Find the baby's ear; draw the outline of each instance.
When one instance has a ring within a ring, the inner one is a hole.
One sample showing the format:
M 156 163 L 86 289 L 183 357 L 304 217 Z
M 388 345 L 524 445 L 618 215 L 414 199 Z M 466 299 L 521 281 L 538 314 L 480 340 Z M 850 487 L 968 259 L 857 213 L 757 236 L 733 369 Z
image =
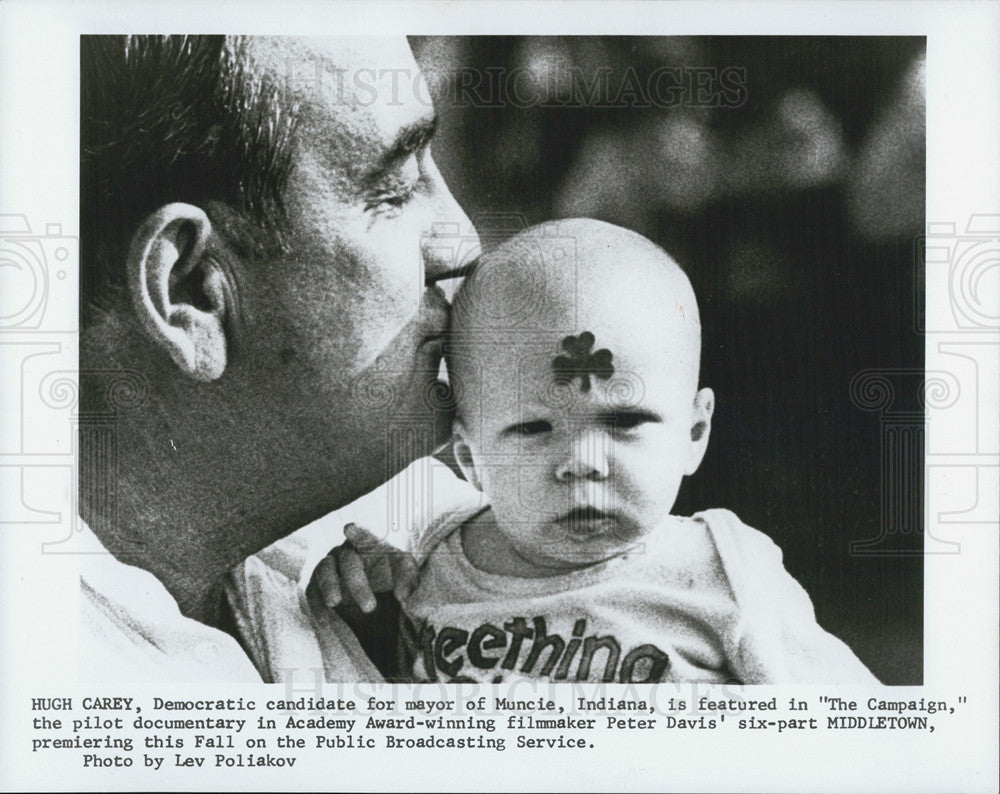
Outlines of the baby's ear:
M 482 485 L 475 466 L 473 451 L 468 439 L 469 435 L 461 421 L 456 419 L 454 423 L 452 441 L 455 459 L 466 480 L 479 490 L 483 490 Z
M 692 422 L 690 432 L 691 442 L 685 474 L 690 475 L 697 471 L 706 452 L 711 429 L 711 421 L 714 409 L 714 392 L 708 388 L 702 388 L 697 393 L 693 403 Z

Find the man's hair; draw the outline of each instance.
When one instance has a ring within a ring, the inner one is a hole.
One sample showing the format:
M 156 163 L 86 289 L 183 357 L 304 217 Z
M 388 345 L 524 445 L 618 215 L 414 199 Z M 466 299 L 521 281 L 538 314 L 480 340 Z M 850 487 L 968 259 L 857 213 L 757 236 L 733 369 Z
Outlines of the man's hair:
M 212 201 L 223 202 L 261 231 L 253 245 L 280 246 L 284 214 L 282 198 L 291 160 L 294 111 L 281 103 L 281 86 L 250 69 L 240 41 L 220 36 L 82 36 L 81 41 L 81 322 L 88 323 L 95 307 L 108 306 L 110 296 L 125 286 L 125 261 L 132 235 L 147 215 L 167 203 L 178 201 L 203 206 Z

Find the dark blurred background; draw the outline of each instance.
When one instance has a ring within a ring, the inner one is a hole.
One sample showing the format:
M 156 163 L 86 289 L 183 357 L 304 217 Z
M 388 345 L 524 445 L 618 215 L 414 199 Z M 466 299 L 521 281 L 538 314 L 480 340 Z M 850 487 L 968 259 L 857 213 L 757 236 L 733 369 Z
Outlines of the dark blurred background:
M 862 409 L 850 383 L 863 369 L 920 375 L 924 361 L 917 241 L 924 227 L 924 39 L 913 37 L 424 37 L 410 39 L 442 118 L 434 149 L 439 168 L 489 245 L 524 225 L 558 217 L 591 216 L 634 229 L 664 246 L 685 267 L 700 301 L 704 333 L 702 382 L 716 392 L 717 406 L 709 451 L 700 471 L 683 485 L 675 513 L 725 506 L 772 537 L 784 551 L 786 567 L 812 595 L 820 623 L 846 641 L 885 684 L 922 684 L 923 534 L 922 409 L 918 402 L 893 408 L 894 431 L 883 412 Z M 902 415 L 914 447 L 900 457 L 890 446 Z

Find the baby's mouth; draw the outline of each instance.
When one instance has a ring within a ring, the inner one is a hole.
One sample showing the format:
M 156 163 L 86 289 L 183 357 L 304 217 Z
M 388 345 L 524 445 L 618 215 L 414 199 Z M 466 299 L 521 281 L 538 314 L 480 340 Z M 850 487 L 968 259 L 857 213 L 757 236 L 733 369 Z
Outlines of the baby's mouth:
M 617 520 L 614 513 L 601 510 L 593 506 L 575 507 L 558 519 L 558 523 L 564 526 L 568 531 L 571 537 L 586 539 L 599 535 L 614 533 L 617 527 Z

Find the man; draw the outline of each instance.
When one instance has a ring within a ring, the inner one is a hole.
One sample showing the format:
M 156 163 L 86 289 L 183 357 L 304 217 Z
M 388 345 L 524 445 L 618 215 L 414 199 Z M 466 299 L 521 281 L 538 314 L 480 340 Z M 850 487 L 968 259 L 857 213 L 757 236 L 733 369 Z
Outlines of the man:
M 439 442 L 449 423 L 425 399 L 438 370 L 448 305 L 439 289 L 425 286 L 457 265 L 442 234 L 471 226 L 444 184 L 428 150 L 435 120 L 406 41 L 196 37 L 83 37 L 82 44 L 81 183 L 82 231 L 80 511 L 93 552 L 83 573 L 83 662 L 115 680 L 261 680 L 238 642 L 217 628 L 234 622 L 221 584 L 228 570 L 283 536 L 374 488 Z M 328 676 L 346 678 L 367 660 L 357 650 L 321 648 Z M 136 388 L 126 409 L 114 387 L 125 375 Z M 309 636 L 309 621 L 291 621 L 287 630 Z M 243 636 L 252 656 L 256 638 Z

